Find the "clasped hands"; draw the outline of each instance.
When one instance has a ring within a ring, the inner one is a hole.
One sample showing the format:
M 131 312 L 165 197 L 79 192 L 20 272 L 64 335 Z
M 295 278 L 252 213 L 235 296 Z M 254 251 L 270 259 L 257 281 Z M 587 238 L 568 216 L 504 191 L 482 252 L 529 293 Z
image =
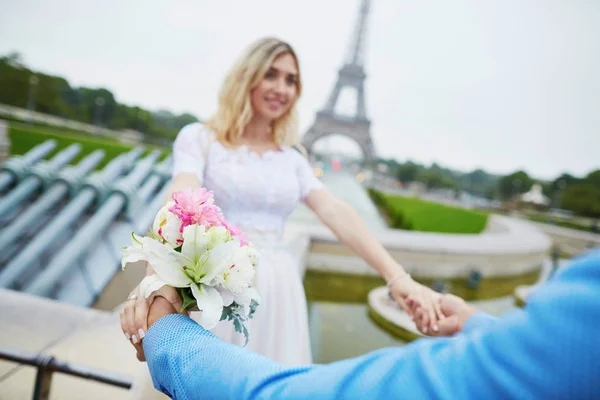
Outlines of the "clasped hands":
M 430 319 L 430 315 L 426 308 L 423 307 L 418 300 L 410 296 L 406 297 L 406 304 L 409 309 L 416 326 L 419 331 L 430 336 L 451 336 L 461 331 L 464 324 L 477 310 L 459 297 L 451 294 L 445 294 L 439 296 L 437 301 L 443 317 L 436 322 L 437 328 L 436 330 L 429 329 Z

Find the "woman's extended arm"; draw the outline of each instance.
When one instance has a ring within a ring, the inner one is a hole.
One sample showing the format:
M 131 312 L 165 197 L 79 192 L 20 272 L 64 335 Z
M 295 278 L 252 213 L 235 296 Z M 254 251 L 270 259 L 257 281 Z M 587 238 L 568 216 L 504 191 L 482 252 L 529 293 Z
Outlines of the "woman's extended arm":
M 435 330 L 435 321 L 443 316 L 442 315 L 437 299 L 439 295 L 433 291 L 413 281 L 400 264 L 395 261 L 369 230 L 362 219 L 350 205 L 336 197 L 326 189 L 311 190 L 305 200 L 306 205 L 313 210 L 322 222 L 331 229 L 338 239 L 354 251 L 371 266 L 376 269 L 389 285 L 396 301 L 409 313 L 409 309 L 404 300 L 409 295 L 429 311 L 430 325 Z

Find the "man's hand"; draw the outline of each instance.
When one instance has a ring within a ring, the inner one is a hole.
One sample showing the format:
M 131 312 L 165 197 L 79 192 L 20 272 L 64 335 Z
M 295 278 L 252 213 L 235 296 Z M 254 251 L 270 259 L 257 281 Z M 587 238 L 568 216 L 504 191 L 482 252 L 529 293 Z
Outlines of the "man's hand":
M 178 312 L 169 301 L 163 297 L 156 297 L 153 301 L 150 307 L 147 323 L 148 329 L 157 321 L 161 318 L 169 314 L 175 314 Z M 141 342 L 134 344 L 135 349 L 136 348 L 137 353 L 136 355 L 139 361 L 145 361 L 145 357 L 143 347 Z
M 140 286 L 138 285 L 131 294 L 129 298 L 125 303 L 123 309 L 120 314 L 120 318 L 121 328 L 127 338 L 137 350 L 141 348 L 141 342 L 148 328 L 147 322 L 150 308 L 155 298 L 162 298 L 167 300 L 171 303 L 173 308 L 180 309 L 183 303 L 176 289 L 167 285 L 163 286 L 159 290 L 155 291 L 145 300 L 140 292 Z
M 437 322 L 438 327 L 438 331 L 427 330 L 427 312 L 420 304 L 410 297 L 407 299 L 407 303 L 412 310 L 413 318 L 418 330 L 431 336 L 451 336 L 461 331 L 464 324 L 470 316 L 477 312 L 475 308 L 469 305 L 461 298 L 451 294 L 447 294 L 440 297 L 440 304 L 441 310 L 445 317 Z

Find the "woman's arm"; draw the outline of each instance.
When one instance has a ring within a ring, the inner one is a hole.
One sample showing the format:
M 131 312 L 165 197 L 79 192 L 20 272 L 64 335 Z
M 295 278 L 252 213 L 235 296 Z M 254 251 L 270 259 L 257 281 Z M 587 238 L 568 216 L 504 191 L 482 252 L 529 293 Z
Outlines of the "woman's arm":
M 437 299 L 437 294 L 431 290 L 413 281 L 400 264 L 395 261 L 369 230 L 362 219 L 350 205 L 336 197 L 327 190 L 323 189 L 311 190 L 305 200 L 306 205 L 311 208 L 322 222 L 331 229 L 338 239 L 354 251 L 380 274 L 389 285 L 395 299 L 405 311 L 410 312 L 410 310 L 406 305 L 405 298 L 409 295 L 429 311 L 431 327 L 435 329 L 434 322 L 442 316 Z
M 337 198 L 327 190 L 313 190 L 307 196 L 305 202 L 308 207 L 312 209 L 321 221 L 330 228 L 339 240 L 358 254 L 361 258 L 378 271 L 381 276 L 388 282 L 397 276 L 405 272 L 404 268 L 396 262 L 371 233 L 361 218 L 349 204 Z

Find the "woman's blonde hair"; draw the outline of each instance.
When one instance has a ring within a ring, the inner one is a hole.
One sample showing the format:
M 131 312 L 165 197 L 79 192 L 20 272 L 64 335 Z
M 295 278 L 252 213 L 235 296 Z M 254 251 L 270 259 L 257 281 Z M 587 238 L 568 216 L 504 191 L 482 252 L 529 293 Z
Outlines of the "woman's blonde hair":
M 299 66 L 298 58 L 290 45 L 275 38 L 265 38 L 257 41 L 250 46 L 238 60 L 225 78 L 219 97 L 219 106 L 217 111 L 206 124 L 215 134 L 218 141 L 227 145 L 233 145 L 242 137 L 245 128 L 254 115 L 251 103 L 251 92 L 261 81 L 275 59 L 280 55 L 289 54 L 295 59 L 298 70 Z M 272 131 L 274 139 L 277 144 L 290 146 L 296 143 L 298 137 L 297 116 L 295 105 L 301 93 L 301 86 L 300 74 L 298 73 L 296 98 L 287 112 L 281 117 L 272 123 Z

